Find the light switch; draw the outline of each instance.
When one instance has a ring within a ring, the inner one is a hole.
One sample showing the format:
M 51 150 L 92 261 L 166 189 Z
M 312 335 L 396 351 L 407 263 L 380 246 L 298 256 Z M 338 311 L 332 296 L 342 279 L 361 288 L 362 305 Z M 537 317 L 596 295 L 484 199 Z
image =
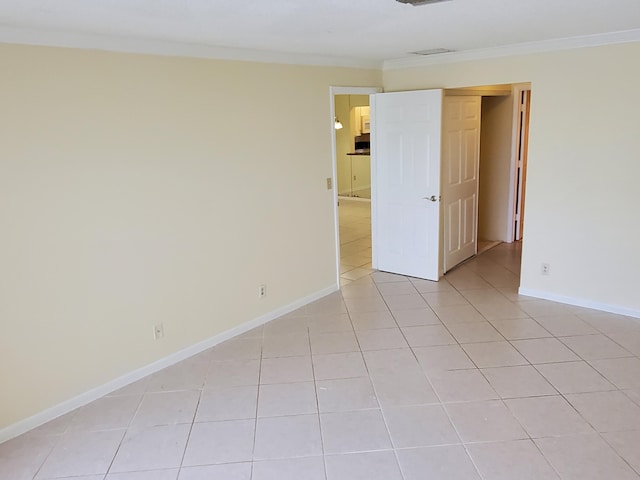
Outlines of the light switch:
M 331 178 L 327 178 L 326 181 L 327 189 L 330 190 L 332 189 L 332 180 Z

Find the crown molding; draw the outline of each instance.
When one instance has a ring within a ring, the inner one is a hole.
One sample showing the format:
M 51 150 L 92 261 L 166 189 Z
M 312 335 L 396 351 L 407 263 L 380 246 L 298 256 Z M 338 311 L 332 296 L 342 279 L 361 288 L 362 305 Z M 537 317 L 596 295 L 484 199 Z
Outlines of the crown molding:
M 129 37 L 119 37 L 86 33 L 75 33 L 52 30 L 26 29 L 0 26 L 0 43 L 70 48 L 139 54 L 198 58 L 280 64 L 393 70 L 504 57 L 635 42 L 640 42 L 640 29 L 565 38 L 448 53 L 424 57 L 414 56 L 383 61 L 296 53 L 287 53 L 228 47 Z
M 151 55 L 185 57 L 281 64 L 372 69 L 382 69 L 382 61 L 296 53 L 289 53 L 185 43 L 171 41 L 102 35 L 85 33 L 75 33 L 50 30 L 25 29 L 0 26 L 0 43 L 70 48 Z
M 383 70 L 393 70 L 462 62 L 512 56 L 532 54 L 582 48 L 627 43 L 640 42 L 640 29 L 591 35 L 516 44 L 504 46 L 455 52 L 423 57 L 417 56 L 387 60 L 383 64 Z

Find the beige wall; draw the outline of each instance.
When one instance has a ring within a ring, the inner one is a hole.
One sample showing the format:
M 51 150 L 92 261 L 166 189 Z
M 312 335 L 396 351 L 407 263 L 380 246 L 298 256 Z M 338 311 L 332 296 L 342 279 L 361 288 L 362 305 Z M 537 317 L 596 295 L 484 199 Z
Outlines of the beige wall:
M 484 240 L 497 240 L 506 241 L 509 227 L 509 202 L 511 194 L 511 175 L 513 108 L 513 96 L 508 96 L 482 97 L 479 189 L 478 238 Z
M 381 85 L 381 72 L 358 69 L 305 67 L 119 54 L 76 50 L 0 45 L 3 72 L 0 76 L 0 193 L 0 266 L 0 379 L 0 429 L 149 363 L 335 284 L 333 192 L 326 189 L 325 179 L 332 175 L 330 85 Z M 166 338 L 154 342 L 151 326 L 163 322 Z M 269 296 L 259 301 L 256 287 L 266 282 Z
M 342 129 L 336 131 L 336 150 L 337 172 L 338 194 L 347 196 L 351 194 L 351 164 L 350 157 L 346 154 L 353 150 L 353 138 L 351 135 L 349 103 L 350 103 L 350 95 L 335 95 L 335 109 L 336 115 L 343 125 Z
M 636 43 L 416 68 L 385 71 L 384 79 L 385 90 L 400 90 L 532 82 L 531 123 L 521 287 L 529 292 L 640 315 L 640 298 L 638 288 L 640 222 L 636 210 L 640 169 L 640 120 L 635 107 L 640 76 L 640 44 Z M 542 262 L 551 264 L 551 276 L 542 276 L 539 270 Z

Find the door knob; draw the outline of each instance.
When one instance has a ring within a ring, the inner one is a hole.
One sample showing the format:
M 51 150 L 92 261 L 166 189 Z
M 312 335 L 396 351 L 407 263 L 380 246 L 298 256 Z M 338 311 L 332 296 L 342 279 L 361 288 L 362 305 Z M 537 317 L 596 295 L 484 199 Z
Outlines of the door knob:
M 439 199 L 440 201 L 440 197 L 436 197 L 435 195 L 431 195 L 430 197 L 424 197 L 425 200 L 428 200 L 433 202 L 437 202 Z

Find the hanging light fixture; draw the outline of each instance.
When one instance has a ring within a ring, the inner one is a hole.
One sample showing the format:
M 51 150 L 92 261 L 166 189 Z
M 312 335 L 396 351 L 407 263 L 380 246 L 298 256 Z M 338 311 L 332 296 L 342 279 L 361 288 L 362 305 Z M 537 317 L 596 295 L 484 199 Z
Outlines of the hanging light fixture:
M 336 118 L 338 117 L 334 117 L 334 128 L 337 130 L 339 130 L 343 128 L 343 124 Z

